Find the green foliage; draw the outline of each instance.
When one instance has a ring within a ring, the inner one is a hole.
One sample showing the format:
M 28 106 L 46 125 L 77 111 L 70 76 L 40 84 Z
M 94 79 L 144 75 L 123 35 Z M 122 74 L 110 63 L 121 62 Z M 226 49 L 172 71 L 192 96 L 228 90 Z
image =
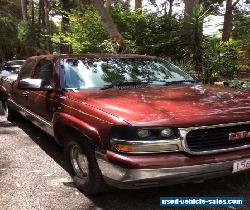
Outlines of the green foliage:
M 220 15 L 220 8 L 223 7 L 224 0 L 207 0 L 202 2 L 205 8 L 209 9 L 210 13 L 214 15 Z
M 15 55 L 15 45 L 16 45 L 18 40 L 17 37 L 17 32 L 16 23 L 12 20 L 9 18 L 0 16 L 0 61 L 12 56 Z
M 90 7 L 83 11 L 84 12 L 80 11 L 74 10 L 69 13 L 70 24 L 69 28 L 69 32 L 66 34 L 58 33 L 54 35 L 52 40 L 56 43 L 61 43 L 71 44 L 74 52 L 77 53 L 95 52 L 99 52 L 107 48 L 107 52 L 112 51 L 112 46 L 109 45 L 106 40 L 108 39 L 107 34 L 102 25 L 100 17 L 96 11 L 93 7 Z
M 243 89 L 250 90 L 250 82 L 242 81 L 238 80 L 234 79 L 236 80 L 229 80 L 225 82 L 224 83 L 225 86 L 232 88 Z
M 240 81 L 238 80 L 231 80 L 226 83 L 228 83 L 228 87 L 232 88 L 236 88 L 241 89 L 242 87 L 242 85 Z
M 238 74 L 239 66 L 240 50 L 240 46 L 238 42 L 236 41 L 231 40 L 228 42 L 223 42 L 218 39 L 214 38 L 209 38 L 204 41 L 203 45 L 206 50 L 204 52 L 203 64 L 204 68 L 204 81 L 208 83 L 208 82 L 211 83 L 220 78 L 229 79 L 233 79 Z
M 244 88 L 248 90 L 250 90 L 250 82 L 246 82 L 241 86 Z
M 148 13 L 144 13 L 142 14 L 137 12 L 121 9 L 123 8 L 116 7 L 112 12 L 112 16 L 117 25 L 120 32 L 124 37 L 125 39 L 134 41 L 138 52 L 144 54 L 144 53 L 149 54 L 158 55 L 166 57 L 171 57 L 174 59 L 181 59 L 182 55 L 182 49 L 180 37 L 180 31 L 181 27 L 180 22 L 177 18 L 166 15 L 162 16 L 158 16 L 154 14 Z
M 30 54 L 35 54 L 38 43 L 40 43 L 41 40 L 39 39 L 40 35 L 40 33 L 38 25 L 34 25 L 30 22 L 27 22 L 21 21 L 18 26 L 18 40 L 19 38 L 20 45 L 23 50 L 28 50 Z M 20 52 L 21 54 L 25 52 Z
M 46 48 L 45 44 L 48 36 L 44 30 L 45 29 L 40 28 L 40 27 L 39 23 L 33 23 L 30 20 L 25 22 L 21 21 L 18 26 L 18 36 L 19 44 L 23 51 L 19 52 L 19 54 L 26 54 L 30 55 L 41 54 L 47 54 Z M 58 27 L 52 22 L 51 21 L 51 26 L 52 32 L 58 32 Z
M 190 25 L 197 25 L 202 24 L 205 18 L 209 13 L 209 9 L 208 9 L 204 6 L 201 4 L 202 5 L 198 5 L 194 7 L 190 14 L 187 14 L 186 17 Z
M 119 47 L 121 47 L 116 43 L 115 43 L 110 40 L 104 40 L 102 44 L 99 45 L 100 52 L 103 53 L 117 53 L 119 51 Z M 134 41 L 126 40 L 125 41 L 123 51 L 123 53 L 136 53 L 138 51 L 137 48 L 137 47 Z
M 119 46 L 114 43 L 110 40 L 105 40 L 99 45 L 100 49 L 100 52 L 103 53 L 113 53 L 117 51 L 117 49 Z
M 245 14 L 243 13 L 237 13 L 234 18 L 234 28 L 232 32 L 232 35 L 234 39 L 246 40 L 246 41 L 250 42 L 250 12 L 249 12 Z
M 166 57 L 171 57 L 174 59 L 182 59 L 182 50 L 180 36 L 180 23 L 175 17 L 164 16 L 160 17 L 153 14 L 143 14 L 127 10 L 117 6 L 115 9 L 111 11 L 114 20 L 117 25 L 120 32 L 124 37 L 126 41 L 125 46 L 124 53 L 136 53 L 160 55 Z M 108 36 L 102 25 L 100 17 L 93 7 L 89 7 L 82 11 L 73 10 L 69 13 L 70 25 L 69 32 L 66 34 L 58 33 L 54 35 L 52 40 L 56 43 L 64 43 L 71 44 L 74 52 L 79 53 L 93 52 L 112 53 L 117 52 L 119 47 L 108 39 Z
M 190 74 L 195 74 L 195 70 L 194 72 L 195 68 L 194 65 L 191 59 L 190 60 L 186 59 L 181 59 L 183 60 L 179 60 L 174 62 L 176 66 L 177 66 L 186 71 L 187 72 L 192 73 Z

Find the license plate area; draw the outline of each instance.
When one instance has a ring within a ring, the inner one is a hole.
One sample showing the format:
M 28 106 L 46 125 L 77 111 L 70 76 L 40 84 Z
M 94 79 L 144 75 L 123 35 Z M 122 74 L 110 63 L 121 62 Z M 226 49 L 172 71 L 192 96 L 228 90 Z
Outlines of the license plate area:
M 242 160 L 234 161 L 233 164 L 233 173 L 238 173 L 236 172 L 244 171 L 250 169 L 250 159 L 244 159 Z

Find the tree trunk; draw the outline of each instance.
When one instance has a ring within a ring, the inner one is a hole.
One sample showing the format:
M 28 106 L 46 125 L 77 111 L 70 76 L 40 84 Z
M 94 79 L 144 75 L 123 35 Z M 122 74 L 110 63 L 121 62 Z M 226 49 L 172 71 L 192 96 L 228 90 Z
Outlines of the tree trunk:
M 71 4 L 70 0 L 62 0 L 62 5 L 64 13 L 63 12 L 61 26 L 61 31 L 63 34 L 67 34 L 69 31 L 69 26 L 70 22 L 67 12 L 69 12 L 71 8 L 72 4 Z M 61 41 L 60 48 L 60 52 L 65 54 L 69 54 L 72 53 L 72 46 L 70 44 L 62 43 Z
M 106 0 L 106 4 L 105 4 L 107 11 L 109 11 L 111 7 L 112 1 L 113 0 Z
M 186 43 L 190 48 L 191 52 L 193 55 L 192 59 L 194 64 L 197 75 L 201 76 L 202 74 L 202 57 L 203 59 L 202 50 L 202 45 L 203 23 L 197 20 L 193 23 L 191 25 L 190 20 L 190 16 L 192 12 L 193 9 L 201 3 L 201 0 L 184 0 L 185 5 L 185 9 L 183 30 L 184 39 L 185 39 L 187 43 Z
M 200 0 L 184 0 L 185 8 L 184 12 L 185 10 L 185 15 L 187 14 L 191 14 L 190 13 L 193 9 L 194 7 L 200 3 Z
M 140 9 L 142 9 L 142 0 L 135 0 L 135 10 Z
M 38 18 L 38 22 L 39 28 L 42 33 L 43 30 L 43 26 L 45 25 L 44 22 L 44 4 L 43 0 L 39 0 L 39 5 Z
M 23 21 L 27 21 L 27 1 L 25 0 L 21 0 L 21 5 L 22 17 Z
M 38 32 L 37 37 L 39 41 L 38 43 L 37 41 L 37 49 L 41 49 L 41 35 L 43 31 L 43 27 L 44 25 L 42 20 L 44 20 L 44 11 L 43 0 L 39 0 L 38 5 L 38 16 L 37 21 L 39 33 Z
M 39 3 L 39 16 L 38 21 L 40 28 L 41 33 L 44 33 L 45 31 L 46 26 L 45 21 L 45 15 L 44 4 L 44 0 L 40 0 Z
M 233 11 L 236 5 L 239 1 L 240 0 L 238 0 L 233 3 L 233 1 L 231 0 L 226 0 L 226 9 L 224 17 L 223 32 L 222 37 L 222 41 L 225 42 L 229 41 L 231 34 L 233 26 Z
M 173 10 L 173 6 L 174 0 L 169 0 L 169 13 L 168 11 L 169 16 L 172 16 Z
M 199 77 L 203 76 L 202 75 L 203 70 L 202 66 L 203 58 L 202 45 L 203 27 L 203 23 L 196 23 L 194 26 L 193 38 L 192 42 L 193 48 L 193 58 L 195 66 L 195 70 Z
M 52 53 L 51 35 L 51 29 L 49 15 L 49 5 L 48 0 L 44 0 L 44 17 L 46 29 L 46 31 L 47 39 L 46 37 L 47 43 L 47 49 L 49 53 Z
M 30 0 L 31 8 L 31 14 L 32 26 L 34 26 L 35 20 L 35 16 L 34 12 L 35 14 L 34 7 L 34 0 Z
M 122 48 L 124 39 L 122 36 L 119 32 L 117 27 L 112 18 L 109 14 L 104 5 L 102 0 L 91 0 L 93 3 L 98 12 L 101 17 L 101 19 L 102 23 L 108 34 L 110 39 L 114 42 L 118 44 L 119 44 Z

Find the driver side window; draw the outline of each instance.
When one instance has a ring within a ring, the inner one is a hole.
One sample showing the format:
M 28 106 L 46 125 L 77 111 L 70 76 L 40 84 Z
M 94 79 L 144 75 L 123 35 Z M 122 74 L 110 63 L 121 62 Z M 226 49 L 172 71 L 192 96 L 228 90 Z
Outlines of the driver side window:
M 22 68 L 22 70 L 19 75 L 19 79 L 21 79 L 19 80 L 29 78 L 31 71 L 33 70 L 36 63 L 36 60 L 32 59 L 28 59 L 30 60 L 27 60 L 24 64 Z
M 47 85 L 53 86 L 53 63 L 51 61 L 44 59 L 37 64 L 33 78 L 36 79 L 42 79 L 46 84 Z

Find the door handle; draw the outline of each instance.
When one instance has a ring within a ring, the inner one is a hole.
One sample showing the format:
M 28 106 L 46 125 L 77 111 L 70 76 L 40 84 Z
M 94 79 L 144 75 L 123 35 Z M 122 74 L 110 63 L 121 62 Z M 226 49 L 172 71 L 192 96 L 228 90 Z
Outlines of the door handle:
M 23 96 L 28 97 L 29 93 L 29 91 L 23 91 L 22 94 Z

